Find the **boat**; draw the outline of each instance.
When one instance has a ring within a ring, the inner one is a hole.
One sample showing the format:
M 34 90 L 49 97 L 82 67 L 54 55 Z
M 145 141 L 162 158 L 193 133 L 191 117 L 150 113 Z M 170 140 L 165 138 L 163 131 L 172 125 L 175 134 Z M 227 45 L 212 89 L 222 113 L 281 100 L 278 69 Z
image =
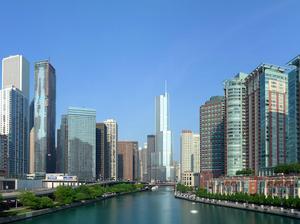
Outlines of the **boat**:
M 158 186 L 153 186 L 151 189 L 151 191 L 155 191 L 158 190 Z

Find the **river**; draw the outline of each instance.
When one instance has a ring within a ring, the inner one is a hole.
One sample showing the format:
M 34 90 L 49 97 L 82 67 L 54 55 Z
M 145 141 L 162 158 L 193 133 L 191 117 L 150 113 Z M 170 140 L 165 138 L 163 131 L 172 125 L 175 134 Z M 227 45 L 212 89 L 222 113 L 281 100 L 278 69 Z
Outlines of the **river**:
M 97 224 L 101 223 L 106 224 L 110 223 L 115 224 L 121 223 L 128 224 L 136 224 L 140 223 L 145 224 L 174 224 L 178 223 L 197 224 L 265 224 L 291 224 L 300 223 L 300 220 L 293 219 L 284 217 L 254 212 L 195 203 L 174 198 L 172 188 L 164 187 L 155 192 L 144 192 L 127 195 L 109 199 L 92 204 L 38 217 L 16 223 L 23 224 L 75 224 L 79 223 L 88 224 Z

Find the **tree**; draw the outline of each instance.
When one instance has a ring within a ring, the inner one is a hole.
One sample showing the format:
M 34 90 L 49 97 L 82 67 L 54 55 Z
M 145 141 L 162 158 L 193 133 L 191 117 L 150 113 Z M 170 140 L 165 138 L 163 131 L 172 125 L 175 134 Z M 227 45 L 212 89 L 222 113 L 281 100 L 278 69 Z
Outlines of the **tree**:
M 34 193 L 30 192 L 26 191 L 28 192 L 22 192 L 19 197 L 19 199 L 22 205 L 25 206 L 26 206 L 32 209 L 38 209 L 40 206 L 40 201 L 38 197 L 36 197 Z
M 40 200 L 40 206 L 38 207 L 43 208 L 50 208 L 54 207 L 54 203 L 53 200 L 48 197 L 44 196 L 45 197 L 41 197 Z
M 75 198 L 75 192 L 71 187 L 67 186 L 59 186 L 54 193 L 55 199 L 59 204 L 69 204 L 73 202 Z

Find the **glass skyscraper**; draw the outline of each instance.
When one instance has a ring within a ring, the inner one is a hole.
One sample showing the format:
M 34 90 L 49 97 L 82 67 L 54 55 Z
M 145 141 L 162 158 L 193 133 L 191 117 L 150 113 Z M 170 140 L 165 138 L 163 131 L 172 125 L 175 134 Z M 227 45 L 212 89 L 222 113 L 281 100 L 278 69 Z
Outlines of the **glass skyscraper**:
M 247 140 L 246 107 L 246 96 L 247 92 L 245 80 L 248 74 L 238 73 L 233 79 L 225 81 L 224 85 L 225 97 L 225 140 L 225 171 L 226 175 L 231 176 L 236 175 L 236 171 L 242 170 L 247 168 Z
M 2 143 L 2 147 L 6 146 L 7 148 L 2 148 L 4 155 L 1 159 L 3 164 L 5 164 L 4 171 L 6 176 L 13 177 L 24 177 L 28 172 L 29 147 L 28 118 L 28 100 L 23 94 L 20 90 L 14 87 L 7 87 L 7 88 L 0 90 L 0 124 L 1 128 L 0 131 L 0 135 L 6 136 L 6 144 Z
M 155 146 L 157 165 L 159 166 L 157 180 L 164 181 L 173 181 L 174 177 L 172 170 L 173 161 L 172 148 L 172 136 L 170 128 L 169 99 L 169 95 L 166 90 L 165 93 L 166 94 L 157 96 L 155 102 L 155 112 L 156 110 L 155 116 L 156 124 L 155 122 L 156 132 L 156 148 Z
M 289 107 L 288 125 L 289 129 L 288 130 L 288 146 L 287 155 L 288 163 L 300 163 L 300 117 L 299 113 L 300 107 L 300 56 L 297 56 L 288 63 L 292 68 L 288 76 L 288 88 L 289 104 L 288 109 Z
M 34 168 L 35 173 L 48 173 L 55 172 L 56 161 L 55 156 L 55 134 L 56 112 L 56 73 L 54 67 L 47 60 L 35 63 L 35 83 L 34 106 L 34 129 L 35 137 L 34 135 L 35 147 L 34 146 L 35 154 L 34 159 L 35 161 Z
M 96 115 L 96 111 L 92 109 L 70 107 L 68 110 L 68 122 L 67 126 L 68 130 L 68 150 L 67 154 L 68 166 L 68 175 L 76 175 L 79 180 L 90 181 L 95 180 L 96 176 Z

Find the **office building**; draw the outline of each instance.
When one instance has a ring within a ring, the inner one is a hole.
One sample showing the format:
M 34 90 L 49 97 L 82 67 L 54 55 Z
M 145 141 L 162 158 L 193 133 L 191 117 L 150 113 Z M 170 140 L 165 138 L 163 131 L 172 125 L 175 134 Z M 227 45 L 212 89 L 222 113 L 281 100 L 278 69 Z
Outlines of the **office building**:
M 30 77 L 29 68 L 29 63 L 24 56 L 20 55 L 13 55 L 15 56 L 10 56 L 2 59 L 2 89 L 9 88 L 12 86 L 18 89 L 22 92 L 24 97 L 28 100 L 29 100 L 29 92 L 30 88 L 29 75 Z
M 110 154 L 107 142 L 107 129 L 105 124 L 103 123 L 97 123 L 96 126 L 96 177 L 101 180 L 107 179 L 109 178 L 110 160 Z
M 200 107 L 200 166 L 201 176 L 200 178 L 202 186 L 210 179 L 224 174 L 224 96 L 213 96 Z
M 138 168 L 139 170 L 138 161 L 139 161 L 138 154 L 138 142 L 132 141 L 120 141 L 117 143 L 118 151 L 118 172 L 119 174 L 118 178 L 124 180 L 138 180 L 139 178 L 139 173 Z
M 180 142 L 181 164 L 181 168 L 182 174 L 185 172 L 200 173 L 200 136 L 199 134 L 195 134 L 190 130 L 183 130 L 181 134 Z
M 81 108 L 73 107 L 69 107 L 68 111 L 67 120 L 68 120 L 67 127 L 68 138 L 67 159 L 67 171 L 68 175 L 77 176 L 79 180 L 90 181 L 94 181 L 96 177 L 96 145 L 95 147 L 96 139 L 96 111 L 92 109 Z

